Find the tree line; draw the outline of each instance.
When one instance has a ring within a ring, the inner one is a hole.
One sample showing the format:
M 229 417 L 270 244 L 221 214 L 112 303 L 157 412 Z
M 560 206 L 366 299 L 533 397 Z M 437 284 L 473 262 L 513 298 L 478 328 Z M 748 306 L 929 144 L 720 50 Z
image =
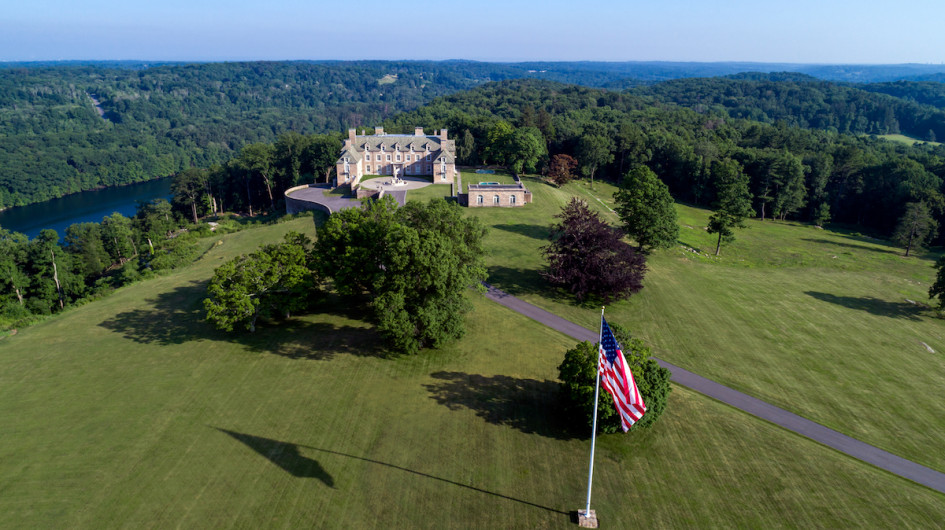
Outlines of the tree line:
M 163 198 L 138 205 L 136 216 L 129 218 L 116 212 L 97 223 L 87 222 L 70 225 L 61 240 L 57 231 L 47 229 L 31 240 L 22 234 L 0 228 L 0 326 L 11 327 L 24 324 L 37 316 L 48 315 L 101 296 L 116 288 L 154 274 L 191 262 L 199 252 L 197 238 L 211 233 L 208 225 L 181 230 L 188 220 L 175 212 L 171 203 Z
M 577 171 L 589 178 L 603 176 L 615 182 L 633 167 L 647 166 L 667 185 L 675 199 L 700 206 L 710 206 L 718 201 L 716 182 L 731 171 L 745 174 L 751 198 L 750 208 L 758 217 L 800 220 L 821 224 L 829 220 L 857 225 L 887 235 L 891 233 L 910 202 L 924 202 L 939 222 L 945 215 L 941 184 L 945 171 L 945 147 L 926 144 L 908 146 L 862 136 L 788 126 L 785 122 L 767 123 L 735 118 L 708 108 L 700 112 L 641 96 L 532 80 L 516 80 L 490 84 L 438 99 L 421 108 L 385 121 L 385 131 L 409 131 L 415 126 L 447 125 L 456 141 L 458 162 L 466 164 L 514 161 L 510 153 L 502 159 L 504 142 L 523 128 L 525 137 L 540 134 L 545 149 L 539 148 L 535 165 L 539 171 L 549 172 L 553 158 L 562 154 L 574 159 Z

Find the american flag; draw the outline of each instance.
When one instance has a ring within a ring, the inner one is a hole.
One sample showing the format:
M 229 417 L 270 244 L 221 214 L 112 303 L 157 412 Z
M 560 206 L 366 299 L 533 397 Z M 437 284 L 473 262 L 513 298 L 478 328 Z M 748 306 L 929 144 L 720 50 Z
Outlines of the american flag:
M 604 388 L 613 396 L 616 409 L 620 416 L 623 432 L 628 431 L 632 425 L 642 417 L 645 412 L 646 408 L 625 358 L 609 326 L 602 316 L 601 340 L 599 350 L 599 362 L 601 381 Z

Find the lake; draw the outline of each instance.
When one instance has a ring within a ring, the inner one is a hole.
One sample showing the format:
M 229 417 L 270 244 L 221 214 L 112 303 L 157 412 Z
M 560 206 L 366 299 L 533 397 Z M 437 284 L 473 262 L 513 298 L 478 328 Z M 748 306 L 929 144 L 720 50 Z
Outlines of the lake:
M 170 177 L 124 186 L 112 187 L 79 193 L 31 205 L 13 208 L 0 212 L 0 227 L 13 231 L 23 233 L 32 238 L 38 235 L 41 230 L 48 228 L 56 230 L 60 237 L 64 237 L 66 228 L 72 224 L 83 222 L 101 222 L 104 217 L 116 212 L 129 217 L 135 216 L 137 202 L 146 202 L 159 198 L 170 198 Z

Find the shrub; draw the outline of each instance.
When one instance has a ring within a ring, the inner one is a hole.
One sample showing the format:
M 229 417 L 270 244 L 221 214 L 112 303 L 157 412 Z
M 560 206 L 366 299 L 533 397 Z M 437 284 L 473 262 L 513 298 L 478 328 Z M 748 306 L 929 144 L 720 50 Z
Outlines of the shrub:
M 656 422 L 665 410 L 668 395 L 671 390 L 669 383 L 670 372 L 651 358 L 651 351 L 642 341 L 632 338 L 629 332 L 620 326 L 610 324 L 615 336 L 622 347 L 622 351 L 632 372 L 647 409 L 643 417 L 631 427 L 631 431 L 648 428 Z M 567 351 L 559 368 L 559 378 L 563 383 L 562 395 L 564 410 L 572 424 L 584 425 L 591 430 L 593 423 L 593 406 L 598 354 L 597 345 L 584 341 Z M 621 431 L 620 420 L 614 407 L 613 398 L 601 388 L 598 404 L 598 433 L 612 433 Z

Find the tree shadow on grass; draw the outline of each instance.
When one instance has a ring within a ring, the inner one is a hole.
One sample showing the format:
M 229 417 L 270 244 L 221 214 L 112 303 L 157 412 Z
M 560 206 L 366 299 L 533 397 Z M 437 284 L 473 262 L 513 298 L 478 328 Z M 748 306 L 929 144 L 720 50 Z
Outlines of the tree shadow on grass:
M 503 375 L 487 376 L 457 372 L 441 372 L 430 374 L 437 382 L 424 385 L 436 402 L 453 410 L 470 409 L 490 424 L 512 427 L 526 433 L 562 440 L 572 439 L 577 437 L 557 413 L 560 409 L 557 400 L 557 393 L 560 385 L 554 381 L 515 378 Z
M 802 238 L 801 241 L 834 246 L 881 253 L 894 254 L 898 254 L 901 253 L 895 250 L 873 247 L 864 245 L 840 242 L 824 239 Z
M 301 478 L 317 478 L 329 487 L 334 488 L 334 481 L 331 475 L 315 460 L 301 455 L 299 449 L 299 445 L 227 430 L 225 429 L 215 428 L 219 431 L 228 435 L 241 442 L 279 467 L 293 476 Z
M 577 300 L 576 296 L 565 289 L 551 285 L 541 274 L 538 270 L 506 267 L 502 266 L 492 266 L 488 269 L 488 284 L 493 286 L 513 296 L 530 295 L 537 295 L 554 302 L 587 309 L 592 308 L 599 308 L 603 302 L 599 297 L 591 295 L 582 301 Z
M 806 291 L 805 294 L 823 301 L 843 306 L 849 308 L 868 312 L 875 315 L 919 321 L 922 310 L 921 306 L 911 304 L 907 302 L 892 302 L 871 297 L 859 297 L 837 296 L 832 294 L 812 291 Z
M 364 356 L 383 357 L 389 355 L 383 346 L 383 341 L 373 326 L 336 325 L 325 322 L 313 322 L 297 318 L 286 319 L 273 326 L 269 322 L 258 323 L 256 333 L 240 330 L 229 333 L 218 330 L 204 320 L 203 300 L 206 296 L 207 281 L 195 281 L 149 299 L 150 308 L 135 309 L 117 314 L 99 324 L 103 328 L 120 333 L 127 339 L 142 344 L 176 345 L 199 340 L 221 341 L 238 343 L 255 352 L 270 353 L 294 359 L 326 360 L 340 353 Z M 365 320 L 367 316 L 363 308 L 338 296 L 328 296 L 312 306 L 307 315 L 328 314 L 354 320 Z
M 544 241 L 548 241 L 550 231 L 549 227 L 529 224 L 500 224 L 492 226 L 493 228 L 522 235 Z

